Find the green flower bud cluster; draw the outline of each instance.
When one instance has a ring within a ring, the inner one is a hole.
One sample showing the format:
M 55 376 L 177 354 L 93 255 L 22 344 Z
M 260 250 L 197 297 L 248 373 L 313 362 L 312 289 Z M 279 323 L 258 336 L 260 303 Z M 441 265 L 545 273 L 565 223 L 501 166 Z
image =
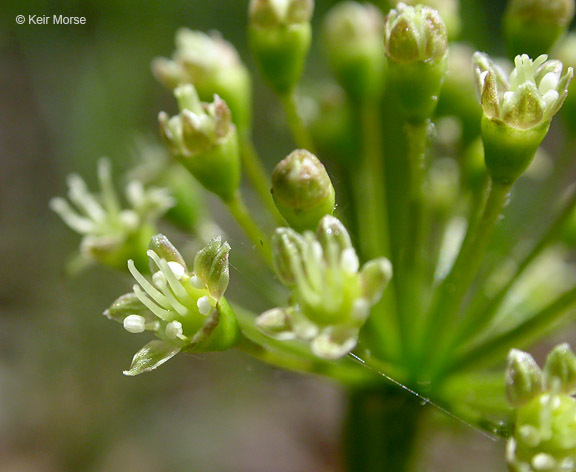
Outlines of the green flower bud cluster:
M 359 272 L 359 261 L 346 229 L 339 220 L 331 216 L 326 216 L 320 221 L 316 234 L 306 231 L 303 236 L 289 228 L 281 228 L 277 230 L 273 240 L 273 252 L 276 271 L 282 283 L 291 289 L 291 306 L 283 308 L 274 308 L 263 313 L 257 320 L 257 325 L 264 333 L 281 340 L 295 339 L 310 342 L 312 351 L 319 357 L 334 359 L 344 356 L 356 346 L 360 329 L 368 318 L 371 306 L 378 302 L 392 275 L 392 266 L 386 258 L 380 258 L 367 262 Z
M 311 29 L 310 22 L 313 12 L 314 4 L 313 0 L 251 0 L 249 11 L 249 30 L 251 49 L 263 75 L 275 92 L 281 95 L 289 94 L 298 82 L 302 74 L 305 60 L 311 41 Z
M 515 67 L 508 77 L 486 54 L 476 53 L 474 57 L 479 95 L 483 111 L 482 126 L 482 133 L 486 154 L 486 164 L 489 172 L 493 179 L 501 181 L 514 181 L 524 172 L 531 162 L 537 149 L 547 133 L 551 120 L 561 107 L 567 95 L 568 86 L 573 76 L 573 69 L 569 68 L 563 75 L 563 64 L 556 60 L 548 60 L 545 54 L 532 61 L 527 55 L 517 56 L 515 60 Z
M 196 256 L 194 262 L 194 272 L 189 272 L 182 256 L 164 235 L 158 234 L 152 238 L 148 255 L 152 276 L 151 282 L 136 268 L 132 260 L 128 261 L 129 271 L 137 282 L 133 287 L 133 291 L 118 298 L 103 314 L 108 318 L 122 323 L 125 329 L 131 333 L 153 332 L 159 339 L 149 343 L 134 356 L 131 367 L 123 373 L 132 376 L 155 369 L 181 351 L 200 352 L 223 350 L 233 346 L 237 342 L 238 330 L 235 317 L 223 298 L 229 282 L 228 258 L 230 246 L 218 237 L 209 242 Z
M 413 7 L 400 2 L 396 9 L 392 9 L 386 17 L 384 41 L 388 59 L 391 79 L 408 119 L 412 121 L 422 121 L 430 118 L 437 104 L 440 91 L 447 65 L 448 37 L 446 28 L 442 19 L 436 10 L 420 5 Z
M 50 200 L 50 206 L 70 228 L 83 236 L 80 248 L 82 257 L 88 261 L 94 261 L 116 268 L 124 268 L 127 260 L 132 257 L 137 260 L 139 267 L 143 265 L 139 255 L 142 248 L 146 246 L 154 230 L 155 221 L 166 212 L 175 203 L 166 189 L 152 187 L 145 189 L 140 181 L 132 180 L 126 185 L 125 195 L 130 208 L 123 209 L 119 196 L 114 188 L 109 160 L 103 158 L 98 161 L 99 194 L 90 193 L 85 182 L 80 176 L 73 174 L 68 177 L 68 197 L 72 205 L 66 199 L 59 197 Z
M 174 93 L 178 101 L 180 114 L 170 118 L 166 113 L 161 112 L 159 116 L 160 127 L 164 139 L 170 151 L 197 179 L 205 188 L 221 197 L 225 201 L 232 199 L 240 183 L 241 173 L 238 139 L 236 129 L 231 120 L 230 110 L 225 102 L 219 96 L 214 96 L 214 100 L 211 104 L 201 103 L 195 89 L 192 85 L 186 85 L 176 88 Z
M 240 130 L 245 130 L 250 126 L 251 116 L 251 82 L 249 73 L 233 45 L 223 39 L 216 33 L 209 35 L 202 32 L 182 28 L 177 31 L 175 36 L 176 50 L 171 59 L 159 57 L 153 60 L 152 69 L 155 75 L 162 84 L 170 89 L 187 84 L 194 85 L 202 101 L 210 101 L 215 94 L 223 98 L 231 109 L 234 121 Z
M 555 347 L 548 356 L 542 372 L 532 357 L 527 353 L 516 350 L 511 351 L 508 359 L 507 378 L 507 395 L 510 403 L 515 409 L 516 422 L 513 436 L 509 441 L 507 447 L 507 457 L 509 469 L 514 472 L 570 472 L 576 470 L 576 400 L 572 396 L 576 391 L 576 357 L 566 343 Z
M 549 52 L 553 45 L 567 29 L 574 16 L 575 8 L 575 0 L 510 0 L 507 4 L 507 8 L 504 20 L 504 27 L 505 35 L 510 51 L 514 54 L 526 53 L 534 57 Z
M 311 230 L 315 229 L 322 216 L 333 213 L 335 202 L 335 190 L 323 164 L 312 154 L 305 150 L 295 150 L 276 166 L 272 179 L 272 193 L 276 207 L 289 224 L 298 231 Z
M 382 15 L 376 7 L 370 4 L 362 4 L 354 2 L 344 2 L 336 5 L 326 16 L 324 26 L 324 42 L 330 64 L 336 77 L 342 86 L 353 100 L 361 102 L 378 97 L 384 88 L 386 67 L 386 58 L 382 38 L 384 31 L 384 20 Z

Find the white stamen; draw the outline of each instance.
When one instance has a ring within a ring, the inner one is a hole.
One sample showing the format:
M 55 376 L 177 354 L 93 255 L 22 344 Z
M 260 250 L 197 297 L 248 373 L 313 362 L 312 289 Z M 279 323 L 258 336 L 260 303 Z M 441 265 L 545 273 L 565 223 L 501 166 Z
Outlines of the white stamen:
M 199 311 L 202 315 L 207 316 L 209 315 L 212 309 L 209 298 L 208 296 L 204 296 L 199 298 L 197 302 L 197 306 Z
M 524 425 L 519 428 L 519 433 L 522 438 L 523 442 L 527 444 L 530 447 L 536 447 L 541 441 L 541 436 L 538 429 L 536 427 L 529 425 Z
M 141 333 L 145 331 L 145 326 L 146 322 L 143 316 L 133 314 L 126 317 L 123 321 L 123 325 L 126 330 L 131 333 Z
M 363 298 L 359 298 L 354 301 L 353 306 L 353 311 L 352 315 L 354 319 L 361 320 L 365 320 L 369 314 L 370 308 L 368 301 Z
M 165 287 L 167 283 L 164 274 L 160 271 L 157 272 L 152 275 L 152 280 L 155 286 L 161 289 L 161 288 Z
M 532 459 L 531 463 L 534 469 L 543 471 L 548 470 L 552 470 L 556 466 L 556 462 L 554 458 L 550 455 L 545 453 L 540 453 L 535 455 Z
M 194 288 L 199 289 L 204 289 L 206 288 L 205 285 L 200 278 L 196 275 L 192 275 L 190 278 L 190 283 Z
M 180 280 L 185 274 L 185 268 L 179 263 L 175 261 L 169 261 L 167 264 L 176 278 L 176 279 Z
M 182 324 L 178 321 L 175 320 L 167 324 L 166 327 L 165 332 L 167 336 L 171 339 L 176 339 L 181 336 L 183 335 L 183 331 Z

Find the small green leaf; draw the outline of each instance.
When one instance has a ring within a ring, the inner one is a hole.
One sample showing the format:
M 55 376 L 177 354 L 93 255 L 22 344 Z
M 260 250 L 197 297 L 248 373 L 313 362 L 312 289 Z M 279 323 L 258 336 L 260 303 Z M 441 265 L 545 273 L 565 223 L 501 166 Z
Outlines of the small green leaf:
M 180 348 L 171 344 L 162 341 L 156 340 L 148 343 L 139 351 L 134 356 L 129 370 L 123 371 L 124 375 L 133 376 L 146 372 L 152 371 L 176 355 L 180 350 Z

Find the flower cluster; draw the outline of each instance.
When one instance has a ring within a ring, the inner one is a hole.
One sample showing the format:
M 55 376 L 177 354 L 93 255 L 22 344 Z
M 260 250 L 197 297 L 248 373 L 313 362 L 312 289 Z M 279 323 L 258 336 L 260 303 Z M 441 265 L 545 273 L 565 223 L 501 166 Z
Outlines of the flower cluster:
M 356 346 L 360 329 L 368 318 L 371 306 L 378 302 L 392 275 L 392 267 L 387 259 L 382 258 L 367 262 L 359 272 L 359 261 L 346 229 L 339 220 L 331 216 L 325 216 L 319 223 L 317 233 L 306 232 L 302 235 L 289 228 L 278 228 L 274 237 L 274 259 L 277 275 L 284 284 L 291 288 L 291 306 L 284 308 L 275 308 L 265 312 L 257 319 L 257 324 L 263 332 L 280 340 L 297 339 L 311 342 L 312 351 L 318 356 L 333 359 L 344 356 Z

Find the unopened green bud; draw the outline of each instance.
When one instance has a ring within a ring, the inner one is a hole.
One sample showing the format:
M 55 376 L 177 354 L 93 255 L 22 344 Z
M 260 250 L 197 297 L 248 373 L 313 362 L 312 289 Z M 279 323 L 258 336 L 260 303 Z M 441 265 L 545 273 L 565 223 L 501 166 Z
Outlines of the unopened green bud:
M 564 76 L 562 63 L 555 60 L 547 61 L 547 56 L 543 55 L 533 61 L 526 55 L 516 57 L 515 62 L 516 66 L 509 77 L 484 54 L 477 52 L 474 56 L 480 101 L 483 109 L 482 130 L 487 169 L 493 180 L 504 183 L 510 183 L 516 180 L 529 166 L 538 148 L 548 131 L 551 119 L 558 111 L 566 98 L 568 86 L 573 76 L 573 69 L 569 67 Z
M 223 295 L 227 288 L 229 281 L 229 269 L 228 262 L 230 246 L 227 242 L 222 243 L 221 237 L 218 236 L 212 240 L 201 250 L 197 254 L 194 261 L 194 269 L 196 274 L 206 285 L 210 293 L 214 298 L 218 299 Z
M 152 277 L 149 281 L 136 267 L 132 260 L 128 261 L 128 267 L 136 282 L 132 292 L 121 297 L 103 314 L 109 318 L 121 322 L 127 331 L 135 334 L 147 331 L 154 333 L 158 339 L 147 344 L 134 356 L 130 369 L 124 373 L 131 376 L 155 369 L 181 351 L 194 352 L 218 351 L 232 347 L 238 341 L 239 331 L 235 316 L 223 296 L 228 283 L 228 245 L 216 239 L 200 252 L 195 261 L 195 273 L 190 273 L 179 253 L 163 235 L 156 235 L 152 240 L 147 255 L 150 262 Z
M 176 50 L 173 55 L 172 59 L 162 58 L 156 58 L 152 63 L 152 69 L 156 77 L 169 89 L 174 89 L 181 85 L 190 84 L 194 85 L 201 99 L 206 102 L 212 99 L 214 95 L 218 95 L 227 103 L 231 110 L 233 119 L 239 130 L 243 132 L 250 127 L 251 117 L 251 82 L 249 72 L 240 59 L 238 54 L 233 45 L 223 39 L 216 33 L 209 35 L 202 32 L 181 28 L 176 33 Z
M 574 16 L 575 6 L 574 0 L 509 0 L 504 19 L 504 30 L 509 50 L 513 56 L 525 53 L 533 57 L 548 53 L 554 44 L 567 30 Z
M 436 107 L 447 64 L 448 37 L 445 25 L 437 11 L 428 7 L 420 5 L 413 7 L 400 3 L 397 8 L 390 11 L 386 18 L 385 31 L 385 45 L 389 63 L 390 77 L 409 121 L 416 122 L 423 121 L 430 118 Z
M 322 217 L 333 212 L 335 201 L 335 192 L 330 179 L 323 164 L 312 154 L 305 150 L 295 150 L 276 166 L 272 178 L 272 193 L 276 206 L 282 215 L 290 225 L 299 231 L 315 228 Z
M 543 382 L 541 370 L 531 355 L 525 352 L 513 348 L 508 355 L 508 363 L 506 373 L 506 387 L 507 399 L 512 406 L 518 407 L 530 401 L 542 392 Z
M 444 22 L 450 39 L 453 39 L 457 37 L 461 28 L 461 23 L 459 9 L 459 0 L 395 0 L 391 2 L 393 7 L 397 6 L 397 4 L 402 3 L 413 6 L 420 5 L 424 5 L 432 8 L 438 11 Z
M 564 393 L 570 395 L 576 394 L 576 357 L 568 344 L 564 343 L 557 346 L 549 353 L 543 370 L 545 387 L 549 391 L 557 393 Z
M 377 8 L 370 4 L 362 4 L 348 1 L 337 5 L 327 14 L 324 27 L 324 40 L 329 61 L 336 77 L 353 101 L 361 102 L 378 98 L 384 88 L 386 67 L 386 58 L 382 38 L 384 30 L 384 23 L 383 16 Z
M 230 111 L 225 102 L 216 95 L 212 104 L 201 103 L 195 90 L 191 84 L 177 88 L 174 92 L 179 104 L 180 114 L 170 118 L 163 111 L 159 116 L 161 132 L 170 151 L 194 176 L 205 188 L 214 193 L 226 201 L 232 199 L 240 183 L 240 161 L 237 132 L 231 120 Z
M 265 78 L 276 93 L 283 95 L 290 93 L 299 81 L 303 71 L 305 60 L 311 43 L 311 27 L 310 22 L 314 5 L 313 0 L 251 0 L 249 11 L 249 31 L 250 43 L 253 54 Z

